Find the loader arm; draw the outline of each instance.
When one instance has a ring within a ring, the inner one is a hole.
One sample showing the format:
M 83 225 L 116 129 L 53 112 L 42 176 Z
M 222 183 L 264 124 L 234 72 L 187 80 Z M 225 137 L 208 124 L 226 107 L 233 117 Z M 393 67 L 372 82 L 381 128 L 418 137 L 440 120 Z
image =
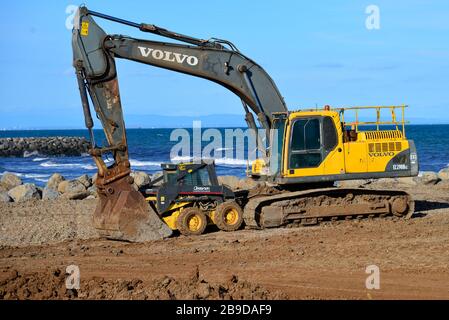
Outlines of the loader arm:
M 286 112 L 287 108 L 281 95 L 271 77 L 256 63 L 242 54 L 229 42 L 222 40 L 202 40 L 172 32 L 150 24 L 139 24 L 88 10 L 86 7 L 80 7 L 75 17 L 72 38 L 73 62 L 76 72 L 86 124 L 91 136 L 91 153 L 98 168 L 97 186 L 99 190 L 100 202 L 94 215 L 94 221 L 97 228 L 112 231 L 117 230 L 123 233 L 123 225 L 127 225 L 128 234 L 134 233 L 141 227 L 135 224 L 135 220 L 144 219 L 146 214 L 142 198 L 131 187 L 132 183 L 127 141 L 116 70 L 115 58 L 122 58 L 210 80 L 223 86 L 241 98 L 246 114 L 245 118 L 250 128 L 258 130 L 253 115 L 249 110 L 255 113 L 261 126 L 267 130 L 267 139 L 269 147 L 269 130 L 272 126 L 273 112 Z M 143 31 L 190 44 L 190 45 L 137 39 L 121 35 L 109 35 L 93 20 L 94 16 L 138 28 Z M 92 129 L 93 123 L 89 102 L 89 95 L 94 108 L 95 113 L 100 120 L 108 142 L 108 146 L 98 147 L 95 143 Z M 111 153 L 115 162 L 107 167 L 102 156 L 106 153 Z M 130 217 L 140 211 L 139 217 Z M 121 238 L 133 238 L 124 234 Z

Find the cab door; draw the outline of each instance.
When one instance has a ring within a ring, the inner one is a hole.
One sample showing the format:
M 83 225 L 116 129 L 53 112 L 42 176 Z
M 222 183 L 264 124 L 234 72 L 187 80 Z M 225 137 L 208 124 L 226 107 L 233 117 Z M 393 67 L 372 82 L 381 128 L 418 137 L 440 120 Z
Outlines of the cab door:
M 287 168 L 288 168 L 288 176 L 297 176 L 320 175 L 323 173 L 323 167 L 320 165 L 323 159 L 322 157 L 321 130 L 320 117 L 302 117 L 294 119 L 291 125 Z
M 293 120 L 291 124 L 288 148 L 287 171 L 286 177 L 300 177 L 315 176 L 331 174 L 339 174 L 344 166 L 343 154 L 341 148 L 338 148 L 339 144 L 338 133 L 332 116 L 311 116 L 309 117 L 299 117 Z

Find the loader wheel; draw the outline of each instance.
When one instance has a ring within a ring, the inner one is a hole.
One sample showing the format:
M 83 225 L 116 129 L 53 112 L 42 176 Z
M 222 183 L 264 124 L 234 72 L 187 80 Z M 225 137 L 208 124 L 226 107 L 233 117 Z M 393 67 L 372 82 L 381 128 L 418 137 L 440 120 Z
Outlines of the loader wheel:
M 238 230 L 241 226 L 243 222 L 243 212 L 240 206 L 234 201 L 227 201 L 217 206 L 214 217 L 214 221 L 216 225 L 220 230 L 227 231 L 233 231 Z
M 199 235 L 204 232 L 207 225 L 207 220 L 206 216 L 203 212 L 196 208 L 186 208 L 180 213 L 178 217 L 176 222 L 177 228 L 181 234 L 186 235 Z

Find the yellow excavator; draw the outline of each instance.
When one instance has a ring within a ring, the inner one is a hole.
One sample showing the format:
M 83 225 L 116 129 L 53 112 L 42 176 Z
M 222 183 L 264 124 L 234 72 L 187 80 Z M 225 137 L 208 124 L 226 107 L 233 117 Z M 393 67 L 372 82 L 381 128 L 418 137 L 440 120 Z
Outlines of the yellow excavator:
M 76 13 L 72 38 L 73 63 L 77 76 L 86 125 L 91 137 L 91 154 L 98 168 L 97 184 L 100 199 L 94 215 L 94 226 L 108 237 L 134 241 L 143 241 L 168 237 L 172 233 L 160 216 L 146 201 L 142 192 L 133 189 L 125 126 L 120 98 L 115 59 L 125 59 L 206 79 L 223 86 L 241 98 L 247 124 L 255 133 L 260 128 L 265 130 L 265 151 L 262 157 L 253 161 L 250 172 L 252 179 L 265 182 L 265 187 L 255 192 L 247 190 L 241 203 L 245 225 L 250 228 L 265 228 L 282 226 L 288 224 L 313 224 L 329 220 L 395 215 L 407 218 L 414 213 L 414 200 L 404 191 L 374 190 L 359 188 L 335 188 L 334 182 L 344 180 L 407 177 L 418 175 L 418 162 L 415 144 L 405 136 L 404 106 L 385 106 L 342 108 L 337 109 L 326 106 L 320 109 L 289 111 L 275 83 L 262 67 L 239 51 L 230 41 L 214 38 L 203 40 L 170 31 L 152 24 L 132 22 L 89 10 L 82 5 Z M 128 36 L 107 34 L 95 21 L 95 17 L 137 28 L 141 31 L 176 40 L 176 43 L 137 39 Z M 105 133 L 108 145 L 98 147 L 94 140 L 89 96 Z M 359 115 L 369 109 L 377 114 L 375 122 L 360 122 Z M 391 114 L 391 121 L 382 121 L 380 115 L 386 108 Z M 102 158 L 107 154 L 112 155 L 114 162 L 108 167 Z M 344 117 L 349 111 L 356 114 L 348 122 Z M 400 120 L 397 116 L 397 110 L 403 112 Z

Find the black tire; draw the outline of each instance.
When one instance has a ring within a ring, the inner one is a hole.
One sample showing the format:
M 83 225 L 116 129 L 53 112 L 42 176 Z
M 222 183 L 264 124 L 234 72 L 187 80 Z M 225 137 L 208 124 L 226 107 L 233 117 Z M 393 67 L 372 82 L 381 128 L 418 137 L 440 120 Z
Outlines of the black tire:
M 207 220 L 206 216 L 202 211 L 197 208 L 187 208 L 183 210 L 179 215 L 176 222 L 177 228 L 181 234 L 186 235 L 201 235 L 205 231 L 207 224 Z M 196 221 L 191 221 L 194 219 Z
M 242 226 L 243 222 L 243 211 L 239 205 L 234 201 L 227 201 L 217 206 L 214 216 L 214 221 L 216 225 L 220 230 L 227 231 L 236 231 Z

